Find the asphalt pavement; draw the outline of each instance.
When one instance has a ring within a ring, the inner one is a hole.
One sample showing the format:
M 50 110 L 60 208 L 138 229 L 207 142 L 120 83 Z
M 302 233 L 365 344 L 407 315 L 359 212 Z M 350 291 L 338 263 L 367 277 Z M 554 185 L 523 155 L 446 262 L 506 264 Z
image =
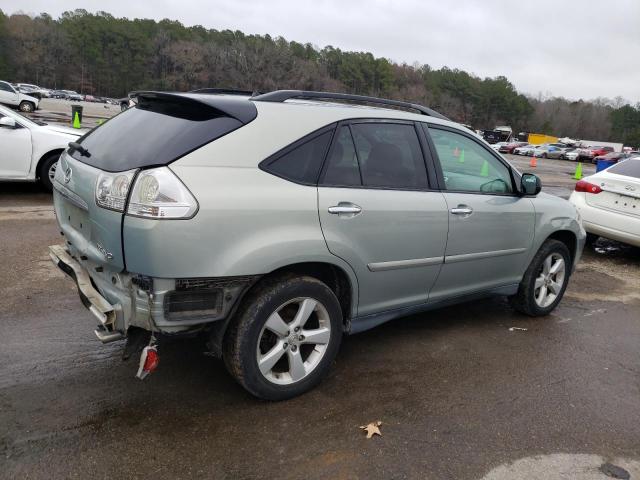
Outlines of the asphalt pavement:
M 83 308 L 73 284 L 49 262 L 46 246 L 61 242 L 49 197 L 34 185 L 0 183 L 0 462 L 0 478 L 85 478 L 345 479 L 386 478 L 437 479 L 604 479 L 624 471 L 640 479 L 640 251 L 604 240 L 586 252 L 559 307 L 547 318 L 533 319 L 515 313 L 502 298 L 479 301 L 401 319 L 346 339 L 327 379 L 312 392 L 287 402 L 269 403 L 254 399 L 233 381 L 219 360 L 205 355 L 201 338 L 176 340 L 162 345 L 159 370 L 145 381 L 135 380 L 136 360 L 121 361 L 121 342 L 102 346 L 94 336 L 91 315 Z M 539 160 L 535 172 L 561 193 L 571 192 L 573 163 Z M 379 420 L 382 436 L 366 439 L 360 426 Z M 529 159 L 515 159 L 519 168 L 528 165 Z

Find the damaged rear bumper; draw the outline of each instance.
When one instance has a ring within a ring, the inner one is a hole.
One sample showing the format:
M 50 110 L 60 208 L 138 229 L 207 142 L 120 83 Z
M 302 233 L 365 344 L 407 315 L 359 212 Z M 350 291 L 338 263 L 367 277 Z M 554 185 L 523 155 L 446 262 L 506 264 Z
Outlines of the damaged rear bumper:
M 96 335 L 103 343 L 107 343 L 124 338 L 124 332 L 117 329 L 118 312 L 121 312 L 121 305 L 111 305 L 94 287 L 88 273 L 79 262 L 74 259 L 65 248 L 64 245 L 49 246 L 50 256 L 52 260 L 61 270 L 75 281 L 80 298 L 83 304 L 94 316 L 99 322 L 99 326 L 95 331 Z
M 75 281 L 81 301 L 99 322 L 95 334 L 104 343 L 125 338 L 129 327 L 135 326 L 152 332 L 174 334 L 200 328 L 204 325 L 225 320 L 229 317 L 242 296 L 259 276 L 250 276 L 194 278 L 155 278 L 119 271 L 109 271 L 107 267 L 93 262 L 80 254 L 74 253 L 74 246 L 63 245 L 49 246 L 50 258 L 61 270 Z

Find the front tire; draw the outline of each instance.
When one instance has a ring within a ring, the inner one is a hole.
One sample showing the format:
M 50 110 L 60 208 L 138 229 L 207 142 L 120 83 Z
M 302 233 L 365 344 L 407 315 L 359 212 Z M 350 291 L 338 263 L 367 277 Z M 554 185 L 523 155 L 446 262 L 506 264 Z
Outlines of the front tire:
M 34 111 L 35 109 L 35 105 L 31 102 L 26 101 L 22 101 L 19 105 L 19 110 L 26 113 L 30 113 Z
M 512 306 L 521 313 L 534 317 L 547 315 L 554 310 L 562 298 L 567 286 L 571 270 L 571 255 L 566 245 L 559 241 L 550 239 L 545 241 L 536 254 L 524 275 L 519 287 L 518 293 L 510 299 Z
M 338 351 L 342 337 L 342 314 L 339 302 L 335 295 L 324 283 L 312 277 L 287 275 L 267 280 L 246 298 L 226 334 L 223 347 L 223 356 L 228 372 L 250 393 L 262 399 L 276 401 L 295 397 L 315 387 L 327 373 Z
M 52 192 L 53 188 L 53 181 L 60 156 L 60 153 L 56 153 L 51 155 L 44 159 L 40 167 L 39 175 L 40 183 L 48 192 Z

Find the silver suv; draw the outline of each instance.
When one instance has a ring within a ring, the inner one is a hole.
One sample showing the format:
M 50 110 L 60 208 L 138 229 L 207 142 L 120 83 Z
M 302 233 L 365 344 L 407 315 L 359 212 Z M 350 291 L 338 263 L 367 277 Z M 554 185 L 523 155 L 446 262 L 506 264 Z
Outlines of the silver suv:
M 540 192 L 540 180 L 533 175 L 519 173 L 471 131 L 420 105 L 352 95 L 297 91 L 278 91 L 251 97 L 211 91 L 195 93 L 138 92 L 138 103 L 71 144 L 62 157 L 54 182 L 54 204 L 65 244 L 49 247 L 53 261 L 76 281 L 82 302 L 98 320 L 97 336 L 103 343 L 126 338 L 125 357 L 144 349 L 140 370 L 153 369 L 147 356 L 161 336 L 204 333 L 212 352 L 223 358 L 232 376 L 253 395 L 274 401 L 301 394 L 316 385 L 330 368 L 344 335 L 360 332 L 398 317 L 494 294 L 509 296 L 515 309 L 531 316 L 545 316 L 558 305 L 584 245 L 585 233 L 572 204 Z

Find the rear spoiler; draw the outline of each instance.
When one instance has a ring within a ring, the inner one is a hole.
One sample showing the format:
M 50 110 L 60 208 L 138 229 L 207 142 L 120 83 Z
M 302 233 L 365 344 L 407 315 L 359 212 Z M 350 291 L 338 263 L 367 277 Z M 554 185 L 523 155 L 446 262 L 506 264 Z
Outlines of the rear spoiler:
M 243 124 L 247 124 L 257 117 L 257 109 L 253 103 L 243 98 L 193 93 L 164 92 L 152 91 L 136 91 L 129 94 L 129 98 L 144 98 L 156 100 L 163 100 L 194 105 L 200 104 L 214 109 L 227 116 L 235 119 L 239 121 Z

